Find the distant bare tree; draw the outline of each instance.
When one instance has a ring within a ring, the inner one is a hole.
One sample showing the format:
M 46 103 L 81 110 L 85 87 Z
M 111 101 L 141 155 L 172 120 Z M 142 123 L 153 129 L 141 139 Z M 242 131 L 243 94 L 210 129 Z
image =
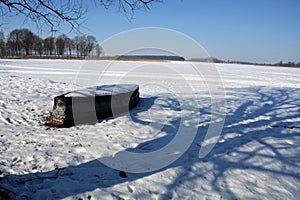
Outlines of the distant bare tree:
M 7 41 L 5 40 L 4 33 L 0 31 L 0 56 L 7 55 L 16 56 L 23 55 L 64 55 L 66 54 L 70 56 L 77 54 L 77 56 L 95 56 L 95 47 L 100 48 L 100 55 L 103 49 L 97 46 L 97 41 L 95 37 L 91 35 L 86 36 L 84 35 L 77 36 L 72 39 L 70 39 L 67 35 L 63 34 L 56 38 L 51 36 L 43 39 L 28 29 L 15 29 L 8 34 Z
M 1 30 L 0 33 L 0 56 L 2 56 L 6 55 L 6 44 L 4 34 Z
M 100 56 L 103 52 L 103 48 L 98 44 L 96 44 L 95 48 L 96 56 L 99 57 L 100 57 Z
M 10 51 L 11 56 L 12 55 L 21 55 L 21 50 L 22 50 L 21 46 L 21 42 L 20 37 L 21 39 L 21 33 L 19 29 L 17 29 L 13 30 L 8 36 L 7 43 L 7 45 Z
M 12 55 L 20 55 L 24 54 L 29 55 L 32 53 L 33 49 L 34 42 L 33 40 L 35 36 L 35 34 L 29 30 L 27 29 L 16 29 L 11 32 L 10 33 L 8 37 L 7 44 L 8 48 L 9 48 Z
M 40 25 L 46 24 L 50 26 L 50 30 L 61 25 L 63 21 L 64 22 L 70 25 L 72 29 L 78 29 L 80 25 L 80 21 L 86 13 L 87 11 L 88 4 L 86 0 L 67 0 L 63 1 L 47 0 L 0 0 L 0 15 L 5 16 L 17 15 L 22 14 L 27 18 L 36 23 Z M 125 13 L 132 13 L 136 10 L 144 8 L 149 9 L 152 2 L 160 2 L 163 0 L 92 0 L 94 3 L 108 8 L 112 5 L 118 5 L 119 9 Z
M 67 36 L 64 34 L 63 34 L 59 36 L 58 37 L 56 40 L 56 46 L 57 54 L 59 55 L 63 55 L 65 51 L 66 45 L 66 40 Z
M 53 55 L 55 48 L 55 38 L 53 37 L 49 37 L 45 39 L 44 40 L 44 51 L 46 55 Z
M 90 35 L 89 34 L 86 38 L 86 50 L 85 54 L 87 55 L 91 54 L 90 53 L 95 47 L 97 43 L 97 41 L 95 37 Z
M 21 29 L 19 30 L 20 32 L 20 41 L 21 45 L 24 50 L 26 55 L 28 55 L 32 54 L 33 46 L 34 42 L 33 44 L 34 35 L 33 32 L 29 31 L 31 30 L 25 29 Z
M 80 56 L 82 52 L 82 48 L 83 38 L 84 40 L 83 36 L 75 36 L 72 40 L 72 42 L 74 46 L 75 52 L 76 50 L 76 55 L 79 56 Z
M 90 52 L 91 52 L 96 45 L 96 43 L 97 41 L 95 37 L 90 35 L 86 36 L 82 35 L 83 36 L 78 36 L 74 37 L 73 42 L 73 44 L 75 48 L 77 55 L 78 56 L 88 56 Z
M 67 49 L 69 53 L 69 56 L 72 56 L 72 51 L 74 47 L 73 41 L 69 38 L 67 36 L 65 39 L 65 44 Z
M 36 35 L 34 35 L 33 40 L 33 49 L 36 55 L 37 55 L 37 54 L 41 56 L 43 53 L 43 39 Z

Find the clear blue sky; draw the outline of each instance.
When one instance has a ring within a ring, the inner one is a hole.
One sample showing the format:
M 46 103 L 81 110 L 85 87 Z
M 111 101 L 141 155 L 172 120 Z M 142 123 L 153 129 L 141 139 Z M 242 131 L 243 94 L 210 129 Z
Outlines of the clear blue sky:
M 122 31 L 134 28 L 149 27 L 160 27 L 172 29 L 183 33 L 193 38 L 206 49 L 211 56 L 226 60 L 242 60 L 247 61 L 272 63 L 280 61 L 300 61 L 300 0 L 164 0 L 164 3 L 153 3 L 150 11 L 136 11 L 133 20 L 129 21 L 123 13 L 118 12 L 118 8 L 112 7 L 107 10 L 101 7 L 96 7 L 91 2 L 82 28 L 82 32 L 96 36 L 100 43 L 107 38 Z M 13 22 L 1 27 L 6 34 L 14 28 L 20 28 L 22 20 L 14 18 Z M 21 27 L 35 27 L 29 24 L 25 24 Z

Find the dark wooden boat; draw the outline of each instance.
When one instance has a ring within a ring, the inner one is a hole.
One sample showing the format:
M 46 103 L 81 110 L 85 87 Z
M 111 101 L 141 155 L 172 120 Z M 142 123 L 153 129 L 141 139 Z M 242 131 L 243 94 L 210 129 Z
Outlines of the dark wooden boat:
M 134 84 L 116 84 L 114 85 L 106 85 L 91 87 L 82 90 L 72 91 L 56 97 L 54 99 L 54 103 L 52 111 L 50 117 L 47 117 L 46 124 L 53 127 L 71 127 L 71 126 L 89 123 L 94 123 L 106 117 L 114 116 L 128 111 L 137 105 L 140 99 L 139 96 L 139 86 Z

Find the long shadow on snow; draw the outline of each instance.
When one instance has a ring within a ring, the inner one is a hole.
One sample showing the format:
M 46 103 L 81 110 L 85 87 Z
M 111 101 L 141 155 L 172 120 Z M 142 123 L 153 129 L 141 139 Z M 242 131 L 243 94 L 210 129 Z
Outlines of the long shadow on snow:
M 237 194 L 230 190 L 230 186 L 226 179 L 225 174 L 227 170 L 238 169 L 250 169 L 260 172 L 294 178 L 300 181 L 299 174 L 295 174 L 294 170 L 289 169 L 300 168 L 300 160 L 297 155 L 288 157 L 282 154 L 278 147 L 268 143 L 267 139 L 270 138 L 283 140 L 292 138 L 299 139 L 299 134 L 291 133 L 282 133 L 282 130 L 295 128 L 290 124 L 284 124 L 284 120 L 294 119 L 300 116 L 300 99 L 296 94 L 300 93 L 300 89 L 286 88 L 255 87 L 257 88 L 235 88 L 227 89 L 227 94 L 234 96 L 226 99 L 228 104 L 226 122 L 221 137 L 223 141 L 218 142 L 212 151 L 202 160 L 198 159 L 198 154 L 200 147 L 208 127 L 206 119 L 200 122 L 197 136 L 187 152 L 176 161 L 170 165 L 156 172 L 137 174 L 126 173 L 127 178 L 122 178 L 119 172 L 100 163 L 97 159 L 75 166 L 70 166 L 64 169 L 56 169 L 48 172 L 38 173 L 31 173 L 23 175 L 9 175 L 0 179 L 0 186 L 9 190 L 11 195 L 22 196 L 29 199 L 32 199 L 43 193 L 50 198 L 62 198 L 83 193 L 94 190 L 97 188 L 106 188 L 126 182 L 131 181 L 164 171 L 171 168 L 178 167 L 182 169 L 172 184 L 168 184 L 165 186 L 168 190 L 163 196 L 171 199 L 173 195 L 172 191 L 197 179 L 202 183 L 211 185 L 211 190 L 218 192 L 221 196 L 233 199 L 237 198 Z M 160 148 L 159 142 L 164 144 L 172 139 L 178 129 L 178 124 L 180 119 L 176 118 L 170 121 L 168 126 L 164 126 L 163 130 L 167 132 L 167 136 L 142 143 L 135 149 L 129 149 L 127 150 L 140 152 L 141 147 L 149 146 L 152 148 Z M 137 114 L 151 108 L 156 98 L 150 98 L 148 99 L 143 99 L 140 106 L 136 111 L 131 111 L 131 116 L 134 122 L 146 125 L 150 123 L 141 120 Z M 270 160 L 284 163 L 281 169 L 273 169 L 268 167 L 268 165 L 257 165 L 251 162 L 252 156 L 261 156 Z M 248 152 L 239 150 L 240 148 L 252 142 L 260 143 L 257 148 Z M 210 114 L 210 106 L 200 107 L 200 112 Z M 131 195 L 133 198 L 144 197 L 148 194 L 142 194 L 137 191 Z M 214 169 L 201 168 L 201 163 L 211 163 Z M 261 149 L 266 149 L 272 152 L 272 155 L 267 154 L 261 155 Z M 286 150 L 298 148 L 297 144 L 293 144 Z M 198 172 L 192 171 L 192 167 L 198 165 Z M 176 105 L 172 109 L 179 109 Z M 192 185 L 192 187 L 201 187 L 196 185 Z M 236 106 L 230 107 L 230 103 Z M 232 138 L 232 134 L 237 134 L 233 137 Z M 236 160 L 232 161 L 233 156 Z
M 287 156 L 281 152 L 291 150 L 296 152 L 300 150 L 299 144 L 300 134 L 299 124 L 287 122 L 289 120 L 297 121 L 300 115 L 300 89 L 286 88 L 255 87 L 257 88 L 227 88 L 227 95 L 233 94 L 235 98 L 227 98 L 227 102 L 236 101 L 242 101 L 237 108 L 228 108 L 225 125 L 221 137 L 222 141 L 218 142 L 211 152 L 201 161 L 197 156 L 199 149 L 196 143 L 203 140 L 203 136 L 199 134 L 187 153 L 169 167 L 174 167 L 180 165 L 184 168 L 182 176 L 178 176 L 177 180 L 167 188 L 174 190 L 179 185 L 183 185 L 196 179 L 201 178 L 203 182 L 212 185 L 212 190 L 216 191 L 220 194 L 220 198 L 238 199 L 237 195 L 230 190 L 231 187 L 226 179 L 226 171 L 238 169 L 254 170 L 263 173 L 268 173 L 294 179 L 300 183 L 300 176 L 297 172 L 300 167 L 300 159 L 298 154 Z M 213 169 L 199 169 L 199 173 L 196 172 L 190 173 L 192 165 L 199 163 L 213 163 Z M 257 156 L 267 160 L 267 162 L 258 164 L 251 161 L 254 156 Z M 241 150 L 241 147 L 250 146 L 253 142 L 257 143 L 256 148 L 249 151 Z M 295 143 L 282 148 L 281 144 L 285 142 L 285 139 L 295 141 Z M 274 162 L 279 162 L 282 164 L 278 170 L 268 166 Z M 281 142 L 276 145 L 272 145 L 267 141 L 271 138 Z M 256 189 L 262 189 L 254 183 L 250 186 Z M 261 150 L 268 150 L 270 153 L 261 154 Z M 299 195 L 299 191 L 291 191 L 295 195 Z M 194 160 L 189 164 L 185 164 L 190 159 Z M 245 188 L 252 183 L 246 182 Z M 288 130 L 294 130 L 289 133 Z M 234 137 L 229 137 L 234 134 Z M 169 194 L 170 198 L 173 196 Z

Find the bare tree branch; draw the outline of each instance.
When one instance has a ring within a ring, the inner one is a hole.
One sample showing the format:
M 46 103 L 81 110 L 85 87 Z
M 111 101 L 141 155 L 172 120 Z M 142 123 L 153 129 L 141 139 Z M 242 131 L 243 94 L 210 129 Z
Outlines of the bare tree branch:
M 52 31 L 54 26 L 59 26 L 61 22 L 68 23 L 72 29 L 78 29 L 80 24 L 79 21 L 82 18 L 86 11 L 79 5 L 68 1 L 65 5 L 61 4 L 61 8 L 59 10 L 57 5 L 53 4 L 52 0 L 43 0 L 45 1 L 37 0 L 16 0 L 12 1 L 8 0 L 0 0 L 0 7 L 6 6 L 9 10 L 10 13 L 14 13 L 16 15 L 23 14 L 27 18 L 34 22 L 49 26 Z
M 62 26 L 62 23 L 67 23 L 72 29 L 79 30 L 81 22 L 87 11 L 88 3 L 83 0 L 63 0 L 59 1 L 49 0 L 0 0 L 0 14 L 3 16 L 13 15 L 17 15 L 22 14 L 28 19 L 38 24 L 45 25 L 49 26 L 52 32 L 56 27 Z M 117 5 L 122 12 L 127 16 L 129 14 L 133 15 L 135 10 L 144 9 L 149 10 L 151 3 L 156 2 L 162 2 L 162 0 L 91 0 L 105 8 L 109 8 L 113 5 Z

